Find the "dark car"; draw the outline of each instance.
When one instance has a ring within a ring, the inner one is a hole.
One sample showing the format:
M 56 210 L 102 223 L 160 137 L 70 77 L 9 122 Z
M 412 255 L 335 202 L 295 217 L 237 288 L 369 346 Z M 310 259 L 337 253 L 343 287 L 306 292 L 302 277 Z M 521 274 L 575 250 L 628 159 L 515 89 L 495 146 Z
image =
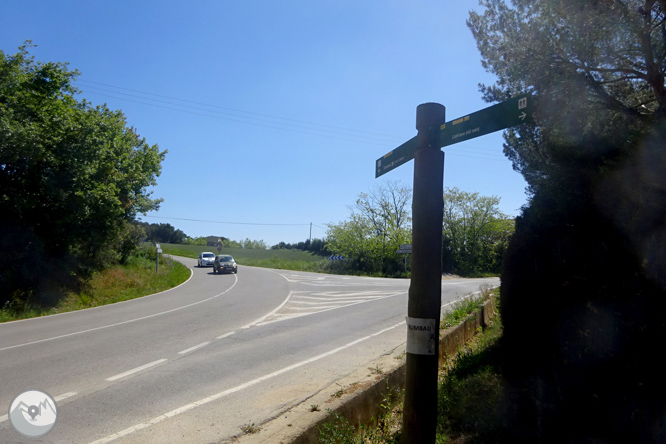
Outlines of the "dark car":
M 217 255 L 215 259 L 213 266 L 213 272 L 216 273 L 228 272 L 231 273 L 237 273 L 237 265 L 235 261 L 232 256 L 228 255 Z

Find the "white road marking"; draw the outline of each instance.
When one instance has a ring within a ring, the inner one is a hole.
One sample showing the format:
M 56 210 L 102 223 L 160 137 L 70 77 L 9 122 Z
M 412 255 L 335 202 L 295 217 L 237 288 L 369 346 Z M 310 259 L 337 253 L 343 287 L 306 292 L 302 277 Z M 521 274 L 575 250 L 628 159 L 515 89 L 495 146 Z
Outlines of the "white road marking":
M 76 395 L 78 393 L 76 392 L 70 392 L 54 397 L 53 399 L 57 402 Z M 2 415 L 4 416 L 0 416 L 0 423 L 8 420 L 8 415 Z
M 151 318 L 159 316 L 177 311 L 210 301 L 223 295 L 232 290 L 238 282 L 238 277 L 234 273 L 235 280 L 234 284 L 228 289 L 223 292 L 204 300 L 193 303 L 162 312 L 149 315 L 138 318 L 98 327 L 53 337 L 29 342 L 6 347 L 0 349 L 2 351 L 34 344 L 46 342 L 95 331 L 118 326 Z
M 224 334 L 220 336 L 216 337 L 216 339 L 223 339 L 232 335 L 236 333 L 234 332 L 230 332 L 225 334 Z
M 481 291 L 476 291 L 476 292 L 468 294 L 458 299 L 454 300 L 442 305 L 441 308 L 444 308 L 454 304 L 461 301 L 475 296 L 481 294 Z M 493 289 L 499 287 L 498 285 L 494 286 L 489 287 L 489 289 Z
M 292 291 L 288 299 L 279 307 L 260 319 L 247 326 L 263 325 L 307 315 L 319 313 L 340 308 L 395 296 L 403 295 L 407 292 L 400 290 L 395 291 Z
M 176 286 L 160 292 L 148 295 L 141 297 L 141 299 L 144 299 L 159 295 L 176 289 L 188 283 L 192 278 L 194 273 L 192 269 L 190 269 L 190 276 L 187 280 L 180 284 Z M 137 299 L 131 299 L 129 300 L 121 301 L 113 304 L 103 305 L 95 307 L 86 308 L 85 311 L 87 311 L 106 308 L 110 306 L 114 306 L 125 303 L 131 303 Z M 26 322 L 33 321 L 38 319 L 42 319 L 46 316 L 42 316 L 38 317 L 11 321 L 0 323 L 0 327 L 4 325 L 9 325 L 20 322 Z M 51 314 L 46 317 L 51 317 L 68 315 L 80 312 L 84 310 L 76 310 L 67 312 Z
M 156 417 L 146 422 L 138 424 L 102 438 L 95 441 L 89 444 L 105 444 L 156 424 L 209 403 L 258 384 L 269 379 L 273 378 L 295 369 L 322 359 L 332 355 L 367 340 L 401 326 L 405 324 L 405 320 L 395 325 L 356 340 L 337 348 L 303 361 L 294 364 L 245 383 L 183 406 Z
M 203 343 L 202 343 L 189 348 L 178 352 L 178 354 L 182 355 L 190 352 L 195 350 L 206 346 L 210 344 L 212 342 L 208 341 Z
M 246 329 L 256 325 L 273 315 L 279 310 L 289 301 L 293 294 L 293 291 L 290 291 L 286 299 L 275 309 L 264 316 L 242 327 L 244 329 Z
M 167 359 L 161 359 L 136 368 L 106 379 L 106 381 L 111 382 L 125 377 L 143 370 L 149 368 L 167 361 Z

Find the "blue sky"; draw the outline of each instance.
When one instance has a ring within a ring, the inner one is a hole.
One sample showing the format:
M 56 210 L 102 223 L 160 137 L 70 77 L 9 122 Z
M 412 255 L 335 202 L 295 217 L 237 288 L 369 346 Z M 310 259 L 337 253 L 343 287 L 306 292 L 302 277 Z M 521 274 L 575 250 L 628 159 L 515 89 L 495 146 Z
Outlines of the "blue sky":
M 80 98 L 121 110 L 139 134 L 168 152 L 153 196 L 165 199 L 160 210 L 141 219 L 153 223 L 169 223 L 191 236 L 221 235 L 233 239 L 262 239 L 269 245 L 307 240 L 311 224 L 314 239 L 326 236 L 326 224 L 346 220 L 358 195 L 388 180 L 412 187 L 413 161 L 374 179 L 375 160 L 415 135 L 416 106 L 427 101 L 446 105 L 448 121 L 491 105 L 482 101 L 477 84 L 495 81 L 482 67 L 474 40 L 465 23 L 469 10 L 480 10 L 476 0 L 446 1 L 415 0 L 405 1 L 199 1 L 195 2 L 118 0 L 112 2 L 3 0 L 0 5 L 0 50 L 12 55 L 27 38 L 38 46 L 30 51 L 38 60 L 67 62 L 82 73 L 76 85 L 83 92 Z M 501 198 L 500 210 L 515 217 L 526 200 L 524 181 L 503 155 L 501 132 L 446 147 L 444 186 Z

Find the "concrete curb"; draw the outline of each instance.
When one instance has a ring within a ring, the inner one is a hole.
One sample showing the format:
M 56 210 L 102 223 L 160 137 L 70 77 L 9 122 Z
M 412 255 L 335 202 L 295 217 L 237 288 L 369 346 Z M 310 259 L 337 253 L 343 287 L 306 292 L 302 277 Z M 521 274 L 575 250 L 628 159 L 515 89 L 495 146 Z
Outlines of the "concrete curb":
M 369 368 L 360 370 L 332 384 L 307 400 L 307 406 L 303 402 L 278 417 L 262 425 L 261 431 L 256 434 L 239 436 L 232 442 L 242 444 L 274 443 L 279 444 L 313 444 L 319 442 L 319 430 L 325 422 L 330 422 L 331 413 L 336 413 L 355 426 L 361 424 L 370 425 L 383 414 L 381 405 L 387 399 L 395 396 L 403 390 L 405 385 L 405 344 L 374 362 L 376 369 L 382 369 L 381 374 L 368 373 Z M 475 335 L 479 328 L 486 326 L 495 314 L 495 299 L 491 298 L 475 316 L 458 325 L 441 332 L 439 347 L 439 361 L 441 365 L 451 358 L 455 357 L 458 351 L 462 347 Z M 319 410 L 313 412 L 313 406 L 318 406 Z M 340 392 L 340 397 L 331 395 Z

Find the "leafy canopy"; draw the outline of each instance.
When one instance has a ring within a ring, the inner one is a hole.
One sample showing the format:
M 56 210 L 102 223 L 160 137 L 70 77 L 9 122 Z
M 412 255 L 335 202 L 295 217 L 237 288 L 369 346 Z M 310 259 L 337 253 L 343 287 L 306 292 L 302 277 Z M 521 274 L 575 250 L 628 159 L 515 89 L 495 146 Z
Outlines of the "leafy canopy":
M 552 171 L 569 165 L 590 163 L 590 156 L 616 158 L 626 155 L 649 129 L 666 118 L 666 89 L 664 84 L 666 65 L 666 0 L 514 0 L 509 3 L 502 0 L 481 0 L 480 4 L 486 9 L 482 14 L 471 11 L 468 25 L 473 33 L 482 56 L 482 65 L 499 79 L 494 85 L 480 85 L 486 101 L 502 101 L 518 93 L 532 91 L 536 99 L 536 117 L 534 125 L 523 125 L 506 132 L 505 152 L 525 178 L 533 191 L 554 175 Z
M 472 193 L 462 191 L 455 187 L 444 189 L 443 234 L 443 263 L 444 271 L 451 272 L 465 276 L 470 276 L 482 273 L 493 273 L 498 274 L 501 268 L 503 254 L 514 231 L 514 221 L 500 211 L 498 207 L 501 198 L 494 196 L 480 196 L 478 192 Z
M 0 228 L 0 245 L 17 254 L 4 269 L 0 283 L 14 287 L 26 284 L 19 276 L 26 274 L 12 265 L 24 257 L 44 254 L 52 258 L 77 258 L 83 261 L 100 258 L 100 254 L 121 232 L 128 221 L 133 220 L 135 215 L 157 209 L 162 199 L 152 199 L 148 187 L 156 185 L 166 151 L 160 152 L 157 145 L 150 145 L 129 126 L 122 112 L 109 110 L 105 105 L 95 106 L 74 97 L 79 91 L 72 85 L 79 73 L 68 69 L 67 64 L 56 62 L 36 62 L 28 52 L 29 41 L 15 55 L 8 55 L 0 50 Z
M 404 257 L 395 252 L 401 244 L 411 243 L 411 189 L 392 181 L 374 187 L 369 193 L 360 193 L 348 220 L 335 224 L 329 224 L 326 248 L 334 254 L 341 254 L 348 258 L 350 267 L 359 271 L 392 274 L 405 268 L 402 264 Z

